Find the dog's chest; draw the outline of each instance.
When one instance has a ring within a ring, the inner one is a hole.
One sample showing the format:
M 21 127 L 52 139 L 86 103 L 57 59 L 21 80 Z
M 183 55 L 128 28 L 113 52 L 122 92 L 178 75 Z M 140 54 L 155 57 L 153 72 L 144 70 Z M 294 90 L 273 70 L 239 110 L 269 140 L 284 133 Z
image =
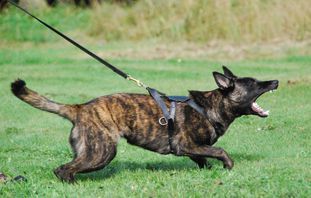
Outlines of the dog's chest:
M 175 135 L 178 139 L 179 136 L 180 141 L 185 143 L 190 142 L 194 142 L 195 144 L 202 145 L 212 145 L 217 141 L 219 136 L 217 134 L 215 129 L 211 123 L 205 118 L 196 112 L 192 111 L 187 111 L 189 110 L 181 108 L 177 110 L 177 114 L 176 118 L 175 123 L 176 128 Z

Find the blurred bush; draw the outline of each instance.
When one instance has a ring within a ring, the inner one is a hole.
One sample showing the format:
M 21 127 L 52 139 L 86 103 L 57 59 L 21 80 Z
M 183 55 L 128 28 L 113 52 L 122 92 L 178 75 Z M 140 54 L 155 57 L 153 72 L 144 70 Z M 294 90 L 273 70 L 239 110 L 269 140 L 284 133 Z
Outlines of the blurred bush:
M 205 0 L 159 0 L 155 1 L 149 0 L 140 0 L 130 8 L 126 8 L 111 4 L 98 7 L 92 13 L 91 20 L 90 35 L 103 37 L 110 40 L 139 40 L 143 38 L 165 38 L 171 40 L 208 41 L 219 40 L 233 42 L 269 41 L 278 39 L 302 40 L 310 37 L 311 29 L 311 0 L 298 0 L 294 1 L 290 0 L 219 0 L 215 1 Z
M 50 6 L 55 6 L 59 3 L 71 4 L 75 4 L 77 6 L 89 6 L 87 7 L 93 6 L 99 4 L 103 1 L 111 3 L 117 3 L 127 5 L 129 5 L 135 2 L 137 0 L 42 0 L 38 1 L 34 0 L 10 0 L 12 1 L 18 4 L 18 3 L 23 2 L 20 4 L 28 5 L 32 5 L 40 3 L 41 4 L 46 4 Z M 5 8 L 6 8 L 8 4 L 8 0 L 0 0 L 0 11 Z
M 41 4 L 39 9 L 32 10 L 38 14 L 44 16 L 45 20 L 63 24 L 64 29 L 75 30 L 79 27 L 83 27 L 79 31 L 93 37 L 109 40 L 135 40 L 133 41 L 158 38 L 157 39 L 179 41 L 206 42 L 219 41 L 238 43 L 267 42 L 275 41 L 292 40 L 296 41 L 309 40 L 311 37 L 311 0 L 250 0 L 162 0 L 96 0 L 92 1 L 92 9 L 83 10 L 74 6 L 69 6 L 78 3 L 87 5 L 86 0 L 59 0 L 59 5 L 52 9 L 47 9 Z M 17 22 L 11 23 L 11 21 L 22 18 L 12 9 L 3 13 L 0 17 L 1 26 L 0 27 L 0 34 L 5 39 L 9 37 L 14 39 L 14 36 L 2 32 L 5 31 L 17 32 L 22 30 L 15 30 Z M 45 1 L 39 0 L 32 0 L 28 7 L 30 8 Z M 26 28 L 27 24 L 33 26 L 27 18 L 23 19 L 25 23 L 21 25 Z M 30 0 L 20 0 L 21 4 Z M 69 24 L 71 20 L 75 22 L 73 25 Z M 16 38 L 24 37 L 20 36 Z

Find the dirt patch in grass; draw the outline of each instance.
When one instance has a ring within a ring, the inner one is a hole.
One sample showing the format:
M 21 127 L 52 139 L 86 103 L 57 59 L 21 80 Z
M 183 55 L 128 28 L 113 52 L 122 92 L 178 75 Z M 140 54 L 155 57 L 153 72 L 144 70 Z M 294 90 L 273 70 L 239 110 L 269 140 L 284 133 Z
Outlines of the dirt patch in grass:
M 311 55 L 311 39 L 298 42 L 299 41 L 293 41 L 275 40 L 274 42 L 245 44 L 233 44 L 217 41 L 205 43 L 181 42 L 168 42 L 149 40 L 142 41 L 116 42 L 109 42 L 85 36 L 84 34 L 79 36 L 71 36 L 79 43 L 101 57 L 108 60 L 111 59 L 147 60 L 166 59 L 176 59 L 181 62 L 184 59 L 223 60 L 221 61 L 230 60 L 244 60 L 273 59 L 294 56 L 307 56 Z M 63 53 L 58 54 L 63 58 L 73 58 L 77 60 L 91 59 L 86 54 L 78 50 L 66 41 L 60 38 L 55 42 L 50 42 L 37 44 L 29 42 L 14 42 L 0 41 L 0 53 L 9 50 L 14 50 L 16 49 L 29 51 L 33 49 L 37 50 L 42 49 L 42 50 L 49 49 L 55 52 L 66 49 Z M 74 31 L 72 35 L 76 35 Z
M 147 60 L 154 59 L 175 59 L 192 58 L 221 60 L 225 59 L 234 60 L 253 59 L 264 58 L 271 58 L 282 57 L 294 54 L 305 55 L 311 55 L 311 40 L 307 41 L 299 42 L 294 42 L 290 41 L 284 42 L 277 41 L 269 43 L 265 43 L 261 44 L 257 43 L 245 45 L 234 45 L 217 42 L 211 42 L 207 44 L 183 43 L 156 43 L 156 44 L 132 43 L 132 45 L 128 45 L 124 48 L 110 49 L 104 49 L 97 53 L 102 57 L 133 59 L 143 59 Z

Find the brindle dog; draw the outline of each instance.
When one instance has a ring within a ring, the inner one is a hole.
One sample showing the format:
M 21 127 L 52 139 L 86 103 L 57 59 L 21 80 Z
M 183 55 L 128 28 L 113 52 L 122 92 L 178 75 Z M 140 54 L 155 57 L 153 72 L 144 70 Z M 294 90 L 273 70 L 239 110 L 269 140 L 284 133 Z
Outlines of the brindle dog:
M 278 85 L 278 80 L 266 81 L 259 81 L 253 78 L 241 78 L 236 76 L 227 68 L 223 66 L 224 74 L 212 72 L 219 89 L 208 91 L 189 91 L 189 97 L 206 112 L 207 118 L 185 103 L 178 103 L 176 107 L 175 128 L 172 141 L 170 146 L 168 132 L 166 126 L 159 125 L 158 119 L 163 116 L 160 109 L 151 96 L 142 94 L 128 94 L 124 93 L 102 96 L 84 104 L 68 105 L 54 102 L 27 88 L 24 80 L 18 80 L 12 83 L 11 88 L 15 96 L 34 107 L 46 111 L 57 114 L 71 121 L 73 125 L 69 140 L 74 153 L 74 159 L 70 162 L 63 165 L 54 170 L 55 175 L 63 181 L 73 182 L 75 173 L 83 173 L 102 169 L 115 157 L 117 144 L 121 136 L 126 138 L 129 143 L 162 154 L 173 154 L 177 156 L 187 156 L 201 168 L 207 166 L 206 157 L 215 158 L 223 162 L 224 168 L 231 169 L 233 165 L 233 161 L 223 149 L 212 146 L 225 132 L 231 123 L 237 118 L 243 115 L 256 115 L 262 117 L 268 117 L 268 112 L 261 109 L 256 103 L 256 99 L 265 92 L 277 89 Z M 168 106 L 170 102 L 166 101 Z

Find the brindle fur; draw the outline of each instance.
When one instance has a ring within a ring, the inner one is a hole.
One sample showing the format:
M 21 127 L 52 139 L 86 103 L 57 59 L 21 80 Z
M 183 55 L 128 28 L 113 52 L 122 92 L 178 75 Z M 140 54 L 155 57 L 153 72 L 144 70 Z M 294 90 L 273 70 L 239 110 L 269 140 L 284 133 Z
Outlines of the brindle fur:
M 261 82 L 251 78 L 238 78 L 232 74 L 233 73 L 224 67 L 225 75 L 215 72 L 213 73 L 219 88 L 212 91 L 190 91 L 190 98 L 194 99 L 197 104 L 204 108 L 209 118 L 207 119 L 185 103 L 178 103 L 176 107 L 175 128 L 171 147 L 169 144 L 167 127 L 159 125 L 158 120 L 163 116 L 160 109 L 153 99 L 149 95 L 139 94 L 116 94 L 99 97 L 85 104 L 71 105 L 60 104 L 52 101 L 27 88 L 24 81 L 18 80 L 12 83 L 12 93 L 25 102 L 39 109 L 57 114 L 71 121 L 73 125 L 69 139 L 74 155 L 74 159 L 70 162 L 63 165 L 54 170 L 55 175 L 63 181 L 70 182 L 74 182 L 74 174 L 88 172 L 104 168 L 115 156 L 117 151 L 116 147 L 120 137 L 124 137 L 128 143 L 156 152 L 163 154 L 173 154 L 177 156 L 187 156 L 196 163 L 201 168 L 208 166 L 206 157 L 215 158 L 222 161 L 225 168 L 230 169 L 233 167 L 233 161 L 223 149 L 212 146 L 225 132 L 234 119 L 242 115 L 253 114 L 246 106 L 249 105 L 250 101 L 264 92 L 277 87 L 277 81 L 269 81 Z M 168 107 L 170 102 L 166 101 Z

